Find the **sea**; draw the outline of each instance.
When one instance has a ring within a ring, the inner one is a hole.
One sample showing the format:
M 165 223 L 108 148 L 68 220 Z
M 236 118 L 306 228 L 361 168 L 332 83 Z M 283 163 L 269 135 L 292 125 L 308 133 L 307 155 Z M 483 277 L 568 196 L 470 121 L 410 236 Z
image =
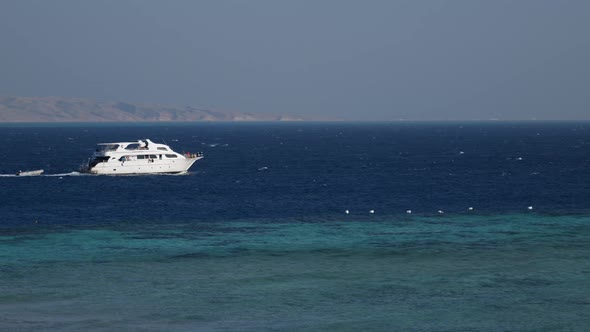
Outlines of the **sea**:
M 285 123 L 37 124 L 1 124 L 0 134 L 0 331 L 590 331 L 590 122 L 390 122 L 386 123 L 320 122 Z M 177 152 L 204 152 L 205 158 L 196 162 L 186 175 L 101 176 L 80 174 L 77 167 L 88 159 L 99 142 L 133 141 L 145 138 L 168 144 Z M 45 169 L 43 176 L 17 177 L 16 171 Z

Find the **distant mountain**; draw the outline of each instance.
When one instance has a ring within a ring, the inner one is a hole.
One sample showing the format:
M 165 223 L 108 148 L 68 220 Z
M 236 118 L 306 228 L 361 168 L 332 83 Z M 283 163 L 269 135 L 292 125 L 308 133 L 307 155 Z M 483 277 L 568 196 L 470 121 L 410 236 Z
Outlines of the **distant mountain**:
M 151 104 L 120 102 L 100 102 L 86 99 L 53 97 L 0 97 L 0 122 L 143 122 L 178 121 L 298 121 L 307 120 L 299 116 L 277 115 L 270 115 L 247 113 L 215 111 L 187 106 L 180 107 Z

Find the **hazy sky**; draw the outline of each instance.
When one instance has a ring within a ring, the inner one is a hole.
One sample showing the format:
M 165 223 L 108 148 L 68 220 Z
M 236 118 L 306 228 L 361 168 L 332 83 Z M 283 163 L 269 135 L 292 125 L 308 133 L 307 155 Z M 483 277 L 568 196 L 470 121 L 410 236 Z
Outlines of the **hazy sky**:
M 371 120 L 422 119 L 590 119 L 590 1 L 544 0 L 456 0 L 362 1 L 326 0 L 258 1 L 188 0 L 184 1 L 114 0 L 95 1 L 69 0 L 1 0 L 0 8 L 0 95 L 81 97 L 85 98 L 198 106 L 229 111 L 284 113 Z

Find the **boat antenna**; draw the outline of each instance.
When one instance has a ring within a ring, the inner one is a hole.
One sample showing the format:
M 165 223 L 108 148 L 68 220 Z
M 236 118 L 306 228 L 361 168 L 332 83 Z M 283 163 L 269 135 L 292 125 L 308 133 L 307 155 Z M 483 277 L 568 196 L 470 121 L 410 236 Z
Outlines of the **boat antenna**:
M 161 138 L 165 145 L 168 145 L 162 136 Z

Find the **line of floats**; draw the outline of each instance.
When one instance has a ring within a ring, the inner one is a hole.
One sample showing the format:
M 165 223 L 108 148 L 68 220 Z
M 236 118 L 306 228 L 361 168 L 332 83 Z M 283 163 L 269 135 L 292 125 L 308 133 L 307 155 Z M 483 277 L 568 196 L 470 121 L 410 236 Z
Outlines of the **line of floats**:
M 528 206 L 526 209 L 530 211 L 535 209 L 534 208 L 533 206 L 532 206 Z M 405 211 L 406 214 L 412 214 L 413 212 L 413 211 L 408 209 L 408 210 Z M 375 212 L 376 211 L 372 209 L 367 212 L 370 214 L 374 214 Z M 474 209 L 473 207 L 469 207 L 468 206 L 467 211 L 474 211 Z M 446 213 L 442 210 L 438 210 L 437 213 L 439 214 L 443 214 Z M 343 211 L 346 214 L 350 214 L 350 210 L 347 209 Z

